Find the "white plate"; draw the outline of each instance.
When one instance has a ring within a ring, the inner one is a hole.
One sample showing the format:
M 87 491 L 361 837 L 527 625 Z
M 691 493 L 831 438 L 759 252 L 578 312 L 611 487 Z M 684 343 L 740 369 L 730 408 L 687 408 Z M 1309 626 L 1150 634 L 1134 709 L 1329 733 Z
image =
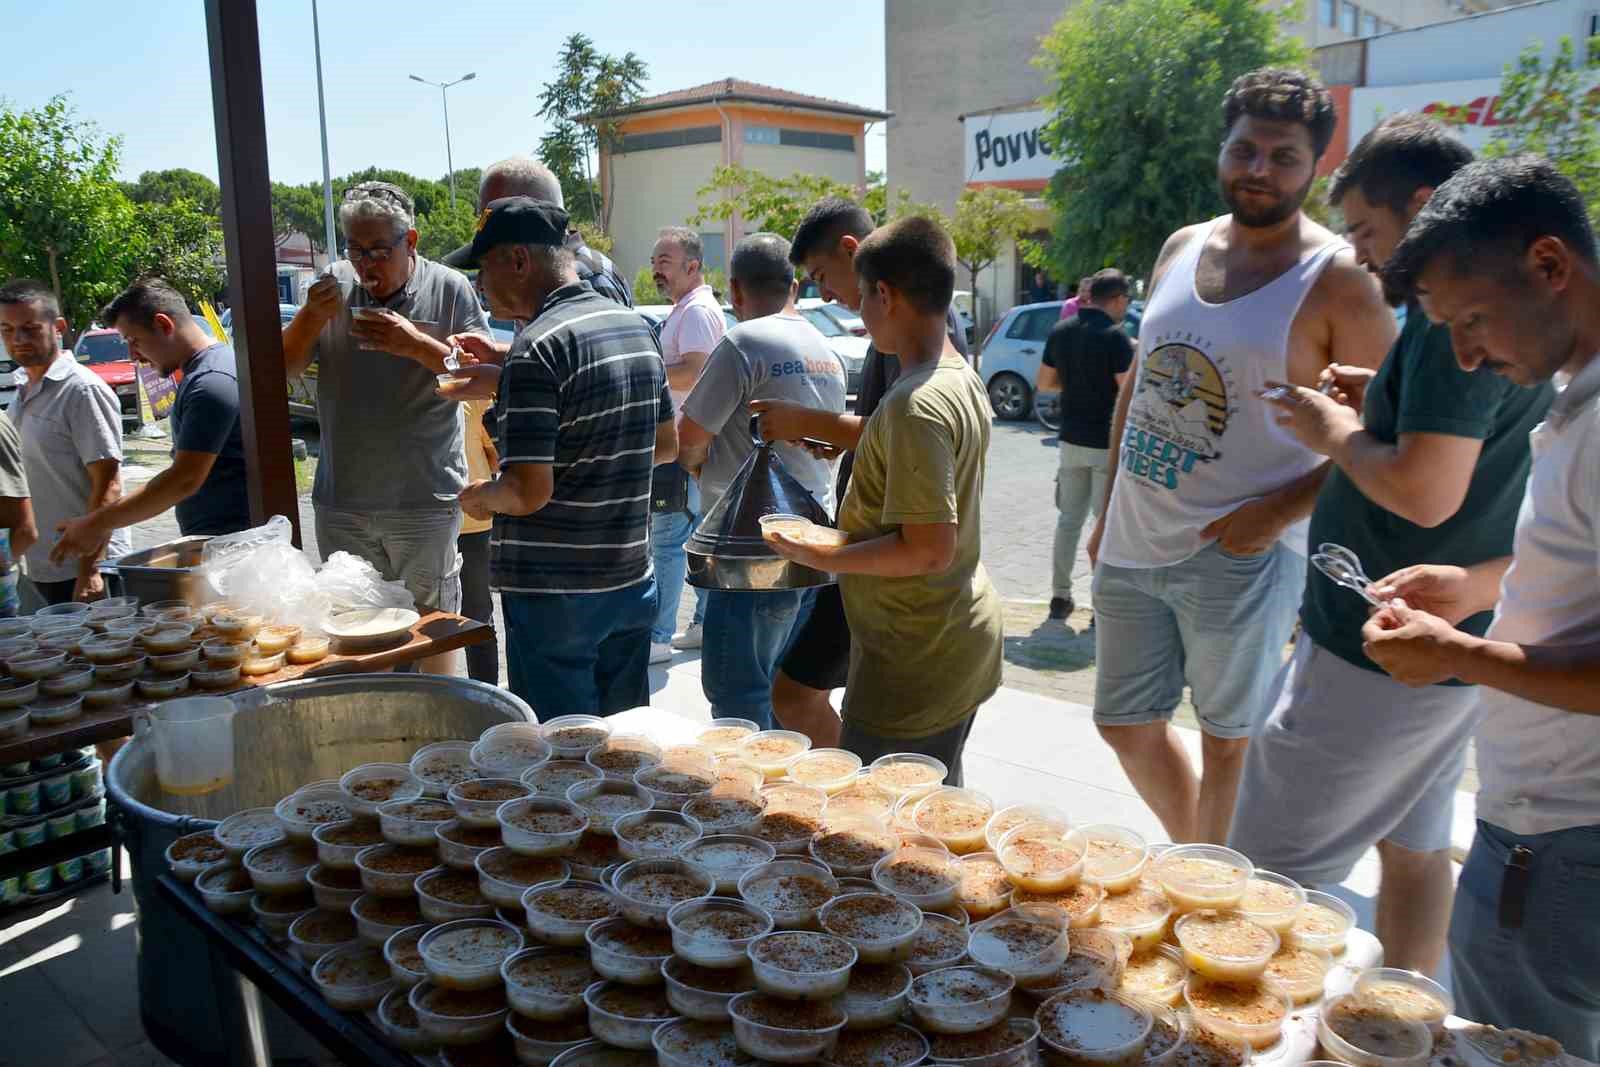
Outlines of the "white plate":
M 324 629 L 343 649 L 378 648 L 396 644 L 408 637 L 411 629 L 421 618 L 415 610 L 390 608 L 370 608 L 344 612 L 329 618 Z

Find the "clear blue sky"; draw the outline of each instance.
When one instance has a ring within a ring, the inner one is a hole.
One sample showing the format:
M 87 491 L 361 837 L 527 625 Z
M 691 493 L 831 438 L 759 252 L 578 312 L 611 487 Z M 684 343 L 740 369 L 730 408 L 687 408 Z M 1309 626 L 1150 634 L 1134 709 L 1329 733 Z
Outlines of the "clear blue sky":
M 569 4 L 515 0 L 386 0 L 380 3 L 319 0 L 332 173 L 336 175 L 374 164 L 438 178 L 447 170 L 438 90 L 408 80 L 410 73 L 441 83 L 475 71 L 477 79 L 449 90 L 452 144 L 457 167 L 480 165 L 535 147 L 543 124 L 535 115 L 539 87 L 548 77 L 561 41 L 572 32 L 586 32 L 605 53 L 637 52 L 648 68 L 647 94 L 681 88 L 731 76 L 881 109 L 885 103 L 882 0 L 859 0 L 827 6 L 748 0 L 694 0 L 676 5 L 655 0 L 582 0 Z M 0 96 L 13 106 L 32 107 L 65 92 L 81 115 L 123 138 L 123 175 L 178 166 L 217 176 L 203 5 L 199 0 L 58 0 L 18 5 L 5 15 L 6 57 L 0 68 Z M 259 0 L 271 178 L 296 183 L 321 179 L 310 0 Z M 881 124 L 868 135 L 867 167 L 882 170 L 885 144 Z

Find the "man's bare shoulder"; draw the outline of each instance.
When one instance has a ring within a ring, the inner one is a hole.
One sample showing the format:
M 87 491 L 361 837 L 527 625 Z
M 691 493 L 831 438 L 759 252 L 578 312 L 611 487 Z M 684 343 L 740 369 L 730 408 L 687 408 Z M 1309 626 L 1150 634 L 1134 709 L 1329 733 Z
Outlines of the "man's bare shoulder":
M 1316 300 L 1330 309 L 1340 308 L 1347 312 L 1357 308 L 1385 310 L 1386 306 L 1383 300 L 1381 287 L 1374 275 L 1357 261 L 1354 250 L 1348 246 L 1337 250 L 1319 276 L 1312 292 Z
M 1160 280 L 1170 263 L 1191 241 L 1202 238 L 1211 225 L 1208 221 L 1183 227 L 1173 233 L 1165 240 L 1152 269 L 1151 278 L 1152 289 Z

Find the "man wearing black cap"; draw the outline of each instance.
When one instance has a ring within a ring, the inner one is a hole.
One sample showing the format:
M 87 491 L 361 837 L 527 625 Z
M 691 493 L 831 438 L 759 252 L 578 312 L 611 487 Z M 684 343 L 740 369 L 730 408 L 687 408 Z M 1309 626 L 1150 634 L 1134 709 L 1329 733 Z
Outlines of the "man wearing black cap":
M 677 440 L 663 362 L 650 329 L 637 314 L 601 296 L 578 278 L 571 251 L 564 247 L 568 217 L 561 207 L 527 197 L 506 197 L 485 206 L 473 242 L 444 258 L 448 265 L 479 271 L 478 283 L 496 317 L 526 320 L 498 375 L 486 371 L 472 389 L 446 391 L 455 399 L 494 385 L 499 393 L 489 416 L 500 458 L 498 477 L 469 485 L 460 496 L 461 509 L 475 518 L 492 518 L 491 572 L 505 615 L 510 688 L 542 717 L 575 712 L 608 714 L 648 703 L 647 658 L 657 593 L 648 550 L 652 466 L 676 458 Z

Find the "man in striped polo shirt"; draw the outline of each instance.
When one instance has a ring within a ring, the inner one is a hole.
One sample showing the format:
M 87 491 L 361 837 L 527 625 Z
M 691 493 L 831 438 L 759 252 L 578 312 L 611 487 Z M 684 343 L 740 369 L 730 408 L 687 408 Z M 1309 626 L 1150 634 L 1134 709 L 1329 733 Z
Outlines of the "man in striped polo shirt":
M 498 377 L 498 398 L 489 416 L 500 458 L 498 477 L 469 485 L 459 496 L 467 515 L 492 519 L 491 572 L 505 615 L 510 688 L 543 718 L 570 713 L 608 714 L 648 703 L 649 631 L 658 597 L 649 552 L 650 487 L 653 465 L 676 459 L 677 440 L 664 366 L 653 335 L 641 316 L 601 296 L 578 278 L 571 250 L 564 246 L 568 215 L 549 202 L 516 195 L 487 204 L 472 243 L 445 257 L 447 265 L 479 271 L 479 285 L 496 317 L 529 320 L 513 343 Z

